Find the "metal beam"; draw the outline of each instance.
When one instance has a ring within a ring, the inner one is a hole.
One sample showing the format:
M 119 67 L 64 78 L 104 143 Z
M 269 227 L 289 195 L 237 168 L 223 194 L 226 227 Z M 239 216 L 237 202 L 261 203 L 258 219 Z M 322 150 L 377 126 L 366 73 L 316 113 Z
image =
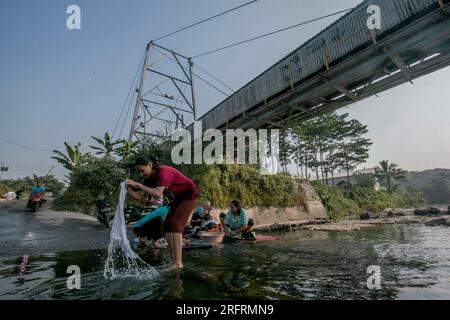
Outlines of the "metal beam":
M 174 51 L 174 50 L 169 49 L 155 43 L 156 42 L 150 42 L 156 47 L 162 49 L 173 54 L 177 54 L 176 55 L 181 57 L 185 59 L 189 59 L 189 58 L 179 53 Z
M 400 69 L 408 80 L 409 81 L 412 83 L 411 75 L 409 69 L 409 68 L 403 61 L 398 54 L 392 54 L 388 48 L 384 47 L 383 50 L 389 57 L 394 64 Z
M 152 69 L 151 68 L 147 68 L 148 71 L 158 74 L 165 77 L 169 78 L 173 80 L 180 81 L 178 82 L 184 83 L 188 85 L 190 85 L 190 82 L 185 81 L 173 76 L 166 74 L 163 73 Z
M 171 105 L 158 102 L 146 99 L 140 99 L 144 102 L 156 104 L 162 106 L 173 109 L 180 111 L 182 111 L 188 113 L 193 113 L 189 110 L 187 110 L 176 107 Z M 144 107 L 148 107 L 150 106 L 145 106 L 144 104 Z
M 141 76 L 138 90 L 138 94 L 135 105 L 135 109 L 133 115 L 132 122 L 128 140 L 130 144 L 132 141 L 137 119 L 138 114 L 141 100 L 144 83 L 145 75 L 145 71 L 147 67 L 150 53 L 152 45 L 151 41 L 149 44 L 147 44 L 146 50 L 145 57 L 142 70 L 141 72 Z
M 293 104 L 289 104 L 290 108 L 293 109 L 294 109 L 305 112 L 312 115 L 316 115 L 315 112 L 312 111 L 300 105 Z
M 325 77 L 321 76 L 322 80 L 329 86 L 345 95 L 354 101 L 357 101 L 358 99 L 357 95 L 356 95 L 348 90 L 342 86 L 335 83 L 333 83 L 327 80 Z
M 192 110 L 192 112 L 194 111 L 192 106 L 189 102 L 188 100 L 184 94 L 181 89 L 173 79 L 171 79 L 173 83 L 185 101 L 189 106 Z

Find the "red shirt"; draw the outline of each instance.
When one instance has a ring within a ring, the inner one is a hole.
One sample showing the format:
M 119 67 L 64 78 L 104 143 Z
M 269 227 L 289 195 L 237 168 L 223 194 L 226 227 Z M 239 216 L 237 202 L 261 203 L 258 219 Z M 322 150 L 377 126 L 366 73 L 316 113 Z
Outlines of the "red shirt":
M 144 179 L 144 185 L 152 188 L 161 187 L 166 187 L 169 191 L 173 193 L 174 197 L 180 199 L 192 200 L 198 198 L 198 191 L 196 186 L 194 182 L 190 179 L 185 176 L 178 170 L 169 166 L 161 165 L 156 170 L 155 174 L 148 179 Z

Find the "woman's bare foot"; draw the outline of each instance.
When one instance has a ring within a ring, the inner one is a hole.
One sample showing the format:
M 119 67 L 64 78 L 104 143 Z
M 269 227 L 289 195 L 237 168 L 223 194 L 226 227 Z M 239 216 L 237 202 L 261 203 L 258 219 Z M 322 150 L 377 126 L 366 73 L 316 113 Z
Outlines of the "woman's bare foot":
M 181 271 L 183 269 L 183 265 L 179 266 L 175 265 L 171 265 L 171 266 L 165 268 L 161 271 L 166 272 Z

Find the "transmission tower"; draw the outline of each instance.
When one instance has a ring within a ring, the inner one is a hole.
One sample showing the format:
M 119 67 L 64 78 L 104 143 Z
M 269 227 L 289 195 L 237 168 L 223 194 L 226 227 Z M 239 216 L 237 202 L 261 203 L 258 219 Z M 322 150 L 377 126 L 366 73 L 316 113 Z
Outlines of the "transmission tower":
M 144 60 L 136 90 L 137 96 L 128 140 L 131 142 L 135 139 L 142 143 L 149 139 L 159 142 L 166 141 L 174 130 L 186 128 L 191 123 L 196 120 L 196 104 L 194 90 L 194 82 L 192 69 L 193 65 L 192 59 L 157 44 L 152 41 L 147 44 Z

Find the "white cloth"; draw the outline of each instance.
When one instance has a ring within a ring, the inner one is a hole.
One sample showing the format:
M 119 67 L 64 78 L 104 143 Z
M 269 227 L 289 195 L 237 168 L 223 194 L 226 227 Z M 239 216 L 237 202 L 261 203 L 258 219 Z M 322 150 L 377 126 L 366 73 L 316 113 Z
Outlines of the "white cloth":
M 121 245 L 122 249 L 124 253 L 127 258 L 135 259 L 139 256 L 131 249 L 129 241 L 127 237 L 126 224 L 124 216 L 124 205 L 126 197 L 126 187 L 125 182 L 122 182 L 120 186 L 120 191 L 119 200 L 115 212 L 112 226 L 110 236 L 110 245 L 114 241 Z
M 115 211 L 112 228 L 110 234 L 110 242 L 108 248 L 108 256 L 105 264 L 104 275 L 107 279 L 109 274 L 112 279 L 118 276 L 144 276 L 153 278 L 158 276 L 158 272 L 139 257 L 132 249 L 128 240 L 124 212 L 124 206 L 126 195 L 126 186 L 124 181 L 120 185 L 120 191 L 119 200 Z M 120 250 L 123 255 L 123 259 L 125 270 L 121 271 L 117 270 L 114 261 L 115 255 Z
M 2 196 L 7 200 L 12 200 L 16 199 L 16 193 L 14 192 L 8 192 Z

